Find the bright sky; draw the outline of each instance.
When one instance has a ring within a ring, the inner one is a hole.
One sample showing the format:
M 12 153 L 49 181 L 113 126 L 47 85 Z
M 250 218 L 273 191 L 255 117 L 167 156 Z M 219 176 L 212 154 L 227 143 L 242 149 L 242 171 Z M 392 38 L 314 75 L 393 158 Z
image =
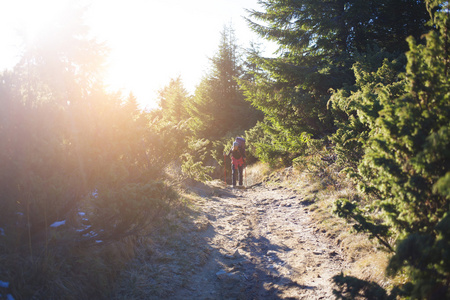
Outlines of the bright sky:
M 109 71 L 105 81 L 115 90 L 121 90 L 127 95 L 131 90 L 143 107 L 156 107 L 157 91 L 167 85 L 171 78 L 181 77 L 187 90 L 192 94 L 210 65 L 209 59 L 217 52 L 220 41 L 220 33 L 226 25 L 232 24 L 239 45 L 248 48 L 250 41 L 259 41 L 256 35 L 248 29 L 243 17 L 247 15 L 245 8 L 261 9 L 255 0 L 84 0 L 91 3 L 87 16 L 87 23 L 91 29 L 91 33 L 100 41 L 104 41 L 111 50 L 109 61 Z M 0 71 L 6 68 L 12 68 L 19 58 L 19 50 L 20 41 L 16 35 L 17 28 L 25 28 L 31 34 L 45 25 L 45 21 L 60 11 L 67 0 L 2 0 L 0 6 Z

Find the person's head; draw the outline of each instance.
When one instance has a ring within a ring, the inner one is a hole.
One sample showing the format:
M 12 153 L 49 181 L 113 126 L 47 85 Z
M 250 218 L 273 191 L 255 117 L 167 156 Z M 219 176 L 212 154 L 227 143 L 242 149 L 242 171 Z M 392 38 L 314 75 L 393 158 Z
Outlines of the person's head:
M 238 143 L 236 142 L 233 143 L 233 148 L 234 150 L 238 150 Z

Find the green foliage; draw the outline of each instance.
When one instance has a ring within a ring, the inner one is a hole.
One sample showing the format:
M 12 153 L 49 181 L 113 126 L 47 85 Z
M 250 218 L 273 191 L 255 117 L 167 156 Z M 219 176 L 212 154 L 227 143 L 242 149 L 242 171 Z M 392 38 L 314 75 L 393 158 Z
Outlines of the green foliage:
M 360 85 L 352 94 L 341 91 L 335 93 L 334 104 L 342 108 L 344 103 L 350 103 L 360 120 L 367 127 L 363 131 L 352 133 L 363 150 L 358 168 L 351 174 L 359 184 L 359 190 L 379 200 L 372 203 L 373 208 L 381 209 L 383 219 L 382 226 L 389 226 L 389 231 L 397 233 L 398 240 L 388 268 L 391 275 L 395 275 L 405 271 L 410 281 L 405 285 L 396 287 L 391 293 L 418 299 L 444 299 L 450 296 L 448 253 L 450 239 L 448 221 L 449 204 L 448 189 L 450 162 L 450 141 L 449 137 L 450 119 L 449 43 L 448 43 L 450 23 L 448 1 L 427 1 L 427 7 L 432 17 L 434 29 L 425 36 L 426 45 L 418 45 L 412 37 L 408 38 L 410 51 L 406 54 L 408 62 L 404 79 L 397 80 L 389 74 L 394 74 L 386 60 L 377 72 L 358 72 L 359 68 L 355 68 L 356 78 L 368 78 L 356 83 Z M 374 236 L 380 226 L 372 227 L 367 212 L 361 212 L 354 203 L 340 200 L 336 204 L 338 213 L 357 222 L 357 230 L 367 230 Z M 352 140 L 348 138 L 341 143 L 344 149 L 346 142 Z M 335 138 L 343 137 L 341 132 Z M 382 236 L 387 236 L 382 232 L 377 232 Z
M 357 165 L 363 156 L 365 149 L 365 143 L 371 134 L 371 130 L 375 127 L 376 120 L 382 107 L 381 104 L 382 98 L 396 98 L 401 95 L 405 87 L 405 81 L 401 79 L 400 72 L 404 70 L 404 54 L 397 58 L 383 51 L 374 51 L 372 52 L 357 56 L 356 62 L 353 66 L 356 80 L 354 85 L 335 91 L 334 90 L 329 102 L 329 107 L 333 112 L 336 117 L 335 120 L 338 130 L 331 136 L 331 140 L 334 144 L 338 162 L 343 166 L 348 166 L 356 169 Z
M 428 17 L 424 3 L 417 1 L 396 0 L 386 1 L 369 0 L 364 2 L 355 0 L 349 1 L 326 1 L 288 0 L 276 1 L 261 1 L 264 12 L 252 11 L 250 17 L 264 23 L 249 21 L 250 26 L 263 37 L 276 42 L 283 48 L 291 52 L 301 52 L 308 47 L 313 52 L 328 58 L 328 54 L 339 54 L 346 51 L 364 52 L 369 47 L 377 44 L 391 52 L 398 51 L 402 52 L 407 50 L 407 44 L 401 44 L 410 34 L 419 37 L 424 30 L 424 24 Z
M 280 1 L 260 1 L 264 11 L 251 10 L 248 21 L 251 28 L 262 37 L 279 45 L 278 57 L 263 58 L 257 51 L 252 51 L 248 59 L 252 68 L 251 75 L 241 81 L 246 99 L 263 112 L 269 135 L 280 138 L 281 145 L 287 140 L 294 140 L 304 133 L 312 134 L 314 138 L 320 139 L 334 131 L 333 119 L 350 118 L 350 121 L 341 126 L 336 138 L 345 140 L 345 145 L 339 146 L 339 159 L 348 165 L 362 157 L 363 149 L 360 139 L 366 140 L 369 128 L 352 114 L 346 115 L 349 109 L 357 109 L 344 103 L 339 112 L 327 109 L 332 90 L 343 90 L 339 96 L 336 92 L 334 97 L 347 97 L 354 91 L 355 73 L 351 68 L 358 62 L 364 62 L 363 58 L 372 55 L 373 49 L 383 49 L 387 53 L 401 53 L 407 49 L 406 37 L 412 35 L 417 38 L 424 32 L 427 15 L 424 4 L 420 1 L 393 0 L 389 1 Z M 366 72 L 373 72 L 364 65 L 356 67 Z M 280 149 L 279 155 L 284 156 L 284 150 Z M 301 142 L 297 147 L 303 147 Z M 375 113 L 378 108 L 373 107 Z
M 445 176 L 440 178 L 435 184 L 433 187 L 433 192 L 437 194 L 440 194 L 444 196 L 448 199 L 450 198 L 450 172 L 447 172 Z
M 148 150 L 148 156 L 152 163 L 161 167 L 160 169 L 172 162 L 178 162 L 181 155 L 186 152 L 190 131 L 187 119 L 178 123 L 174 123 L 165 119 L 161 115 L 163 111 L 152 111 L 149 115 L 150 122 L 152 131 L 148 132 L 146 136 L 151 143 L 152 147 Z
M 448 277 L 450 274 L 450 266 L 449 262 L 450 254 L 450 219 L 447 212 L 443 219 L 436 225 L 434 234 L 412 233 L 398 243 L 395 254 L 390 261 L 388 268 L 389 274 L 395 274 L 405 269 L 413 282 L 399 288 L 399 293 L 421 299 L 448 299 L 450 295 Z
M 265 120 L 275 128 L 284 130 L 285 134 L 294 135 L 294 136 L 305 132 L 317 134 L 330 128 L 330 117 L 326 109 L 326 101 L 328 100 L 327 91 L 320 91 L 306 82 L 305 75 L 296 73 L 309 72 L 309 69 L 291 70 L 295 68 L 287 58 L 279 58 L 263 59 L 255 56 L 248 58 L 260 67 L 252 73 L 254 79 L 250 80 L 242 80 L 241 82 L 246 100 L 251 102 L 255 107 L 263 112 Z M 330 88 L 323 85 L 322 89 L 328 90 Z M 280 73 L 291 72 L 295 74 L 280 74 Z M 310 91 L 306 86 L 311 87 L 314 91 Z M 320 82 L 324 83 L 328 81 L 324 79 Z M 299 77 L 302 79 L 295 79 Z
M 229 134 L 223 138 L 212 142 L 212 146 L 211 155 L 217 162 L 221 163 L 225 154 L 228 154 L 228 152 L 232 147 L 236 135 Z
M 214 171 L 214 167 L 204 165 L 205 159 L 209 152 L 208 152 L 210 141 L 205 139 L 196 139 L 192 138 L 189 142 L 188 148 L 189 152 L 182 154 L 182 171 L 185 176 L 202 182 L 212 180 L 211 176 L 209 174 Z
M 183 174 L 189 178 L 203 182 L 207 181 L 212 180 L 212 177 L 207 173 L 211 173 L 214 169 L 214 167 L 210 166 L 204 166 L 203 162 L 199 161 L 195 162 L 193 156 L 188 153 L 184 154 L 183 155 L 183 159 L 182 170 Z
M 273 167 L 282 165 L 283 166 L 288 166 L 292 165 L 292 160 L 296 157 L 304 153 L 308 143 L 311 139 L 310 135 L 303 133 L 299 136 L 290 135 L 283 130 L 262 122 L 258 122 L 256 126 L 246 132 L 247 142 L 252 147 L 249 147 L 249 152 L 260 160 L 269 164 Z
M 397 208 L 397 212 L 392 211 L 392 222 L 401 229 L 412 226 L 414 231 L 426 224 L 420 223 L 436 214 L 443 216 L 440 207 L 445 204 L 441 196 L 433 194 L 432 187 L 440 177 L 444 176 L 448 169 L 448 141 L 445 137 L 448 130 L 448 94 L 439 90 L 449 83 L 435 75 L 430 78 L 426 78 L 426 74 L 440 74 L 433 72 L 420 72 L 418 79 L 417 73 L 411 73 L 418 63 L 422 64 L 420 57 L 429 55 L 426 46 L 415 50 L 416 45 L 411 41 L 412 50 L 408 55 L 409 59 L 408 70 L 410 92 L 402 97 L 394 100 L 388 97 L 380 97 L 382 108 L 376 121 L 377 130 L 367 143 L 368 147 L 360 167 L 361 180 L 365 183 L 360 187 L 365 191 L 373 193 L 386 201 L 382 205 L 390 206 L 393 202 Z M 427 81 L 433 84 L 433 90 L 426 88 L 420 90 L 417 86 L 423 84 L 428 85 Z M 421 65 L 428 69 L 435 69 L 434 65 Z M 433 205 L 428 205 L 426 201 L 432 201 Z M 432 103 L 425 103 L 429 98 Z
M 217 54 L 211 60 L 212 64 L 210 73 L 205 76 L 197 88 L 193 99 L 188 108 L 191 119 L 189 124 L 196 138 L 205 138 L 211 140 L 219 140 L 231 132 L 242 131 L 254 125 L 259 115 L 245 100 L 240 88 L 237 79 L 243 76 L 244 72 L 242 65 L 240 53 L 235 39 L 234 32 L 231 28 L 225 28 L 221 36 L 221 40 Z
M 175 124 L 177 124 L 182 121 L 188 120 L 190 116 L 187 109 L 189 103 L 191 99 L 183 85 L 182 81 L 180 77 L 176 79 L 171 79 L 169 84 L 165 87 L 159 91 L 159 105 L 163 113 L 163 117 L 168 120 Z
M 181 78 L 171 79 L 169 84 L 159 91 L 159 108 L 152 111 L 147 115 L 151 125 L 152 131 L 147 133 L 148 139 L 152 141 L 153 148 L 148 157 L 154 158 L 158 161 L 153 161 L 154 164 L 158 164 L 163 168 L 172 163 L 180 163 L 180 157 L 187 151 L 189 138 L 192 134 L 189 124 L 190 120 L 190 115 L 187 108 L 192 99 L 188 94 L 183 85 Z

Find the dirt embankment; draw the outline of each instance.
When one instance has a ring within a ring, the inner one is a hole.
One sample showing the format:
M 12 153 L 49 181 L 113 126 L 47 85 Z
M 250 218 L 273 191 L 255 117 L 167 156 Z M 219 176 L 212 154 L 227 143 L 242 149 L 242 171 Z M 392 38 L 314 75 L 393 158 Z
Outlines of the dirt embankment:
M 187 215 L 185 220 L 177 219 L 178 224 L 173 231 L 160 234 L 152 240 L 151 252 L 144 255 L 136 262 L 135 270 L 127 275 L 136 277 L 132 281 L 126 280 L 121 283 L 134 291 L 120 291 L 121 298 L 136 299 L 143 297 L 147 299 L 333 299 L 331 278 L 348 267 L 346 261 L 333 241 L 328 239 L 316 229 L 308 214 L 308 210 L 300 195 L 280 186 L 267 186 L 260 184 L 247 189 L 233 189 L 225 186 L 212 188 L 204 186 L 196 190 L 202 197 L 196 200 L 191 215 Z

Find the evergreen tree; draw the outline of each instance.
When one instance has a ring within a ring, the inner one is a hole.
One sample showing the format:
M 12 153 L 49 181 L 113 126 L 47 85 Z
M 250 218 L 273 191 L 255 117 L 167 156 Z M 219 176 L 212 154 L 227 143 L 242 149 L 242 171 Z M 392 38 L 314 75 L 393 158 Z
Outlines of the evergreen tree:
M 449 254 L 450 244 L 449 208 L 450 204 L 449 184 L 450 172 L 450 85 L 449 77 L 450 51 L 449 35 L 450 23 L 448 1 L 426 1 L 428 10 L 433 18 L 431 24 L 435 29 L 426 34 L 426 45 L 417 44 L 413 36 L 408 39 L 410 50 L 407 54 L 408 61 L 405 78 L 396 84 L 381 83 L 376 76 L 374 83 L 367 81 L 361 89 L 374 90 L 374 84 L 378 93 L 364 93 L 360 96 L 365 102 L 377 105 L 376 114 L 366 119 L 371 130 L 364 146 L 365 151 L 357 173 L 353 174 L 359 183 L 362 191 L 375 197 L 377 201 L 372 204 L 372 209 L 380 209 L 384 217 L 384 224 L 372 221 L 359 210 L 357 204 L 341 200 L 337 202 L 337 212 L 343 216 L 352 218 L 360 224 L 356 228 L 368 231 L 385 241 L 388 234 L 395 234 L 397 241 L 388 269 L 391 275 L 405 271 L 409 278 L 408 283 L 395 289 L 392 293 L 419 299 L 446 299 L 450 297 L 450 283 L 448 279 L 450 274 Z M 387 73 L 380 71 L 377 73 L 389 77 Z M 383 226 L 390 230 L 381 230 Z M 369 116 L 363 112 L 361 116 Z
M 189 117 L 187 109 L 188 102 L 190 101 L 190 97 L 187 92 L 183 85 L 182 81 L 180 77 L 175 79 L 171 79 L 169 85 L 165 87 L 159 91 L 159 105 L 162 111 L 164 118 L 172 122 L 177 124 L 181 121 L 186 121 Z
M 166 164 L 179 160 L 180 156 L 187 151 L 187 142 L 192 133 L 190 132 L 188 124 L 190 117 L 187 107 L 192 98 L 188 93 L 184 87 L 181 78 L 179 77 L 176 79 L 171 79 L 169 84 L 159 91 L 159 109 L 150 112 L 149 117 L 151 121 L 153 131 L 152 134 L 153 143 L 158 145 L 158 149 L 159 155 L 155 155 Z
M 275 42 L 279 45 L 278 58 L 265 58 L 253 55 L 253 62 L 258 65 L 260 70 L 254 76 L 255 80 L 244 83 L 247 98 L 259 109 L 265 113 L 266 127 L 273 131 L 283 132 L 282 136 L 289 136 L 290 141 L 297 139 L 301 144 L 300 135 L 305 132 L 318 138 L 335 130 L 332 113 L 327 108 L 331 89 L 337 89 L 354 84 L 355 78 L 352 69 L 356 57 L 376 48 L 399 53 L 407 48 L 407 42 L 402 43 L 409 34 L 418 37 L 424 32 L 426 13 L 423 2 L 402 0 L 380 1 L 376 0 L 368 1 L 352 0 L 323 1 L 295 0 L 281 1 L 273 0 L 269 1 L 259 1 L 265 11 L 250 10 L 249 23 L 252 29 L 265 39 Z M 398 9 L 403 6 L 409 9 Z
M 364 55 L 357 55 L 353 69 L 356 80 L 355 84 L 332 92 L 329 103 L 329 107 L 333 112 L 335 116 L 335 123 L 338 129 L 331 137 L 335 147 L 334 150 L 337 155 L 337 161 L 341 167 L 349 167 L 356 169 L 360 161 L 364 154 L 365 144 L 375 126 L 375 122 L 382 107 L 379 100 L 380 94 L 388 92 L 390 98 L 395 98 L 399 97 L 404 93 L 405 83 L 401 76 L 401 72 L 405 72 L 406 57 L 402 54 L 398 57 L 384 51 L 377 50 L 368 52 Z M 385 86 L 385 89 L 380 89 L 380 85 Z
M 217 54 L 211 60 L 212 64 L 210 73 L 204 77 L 196 90 L 195 95 L 189 109 L 192 117 L 191 126 L 196 137 L 214 140 L 222 138 L 229 132 L 241 131 L 252 126 L 256 121 L 257 116 L 255 112 L 245 100 L 237 81 L 244 73 L 238 48 L 233 29 L 226 26 L 221 34 L 221 40 Z

